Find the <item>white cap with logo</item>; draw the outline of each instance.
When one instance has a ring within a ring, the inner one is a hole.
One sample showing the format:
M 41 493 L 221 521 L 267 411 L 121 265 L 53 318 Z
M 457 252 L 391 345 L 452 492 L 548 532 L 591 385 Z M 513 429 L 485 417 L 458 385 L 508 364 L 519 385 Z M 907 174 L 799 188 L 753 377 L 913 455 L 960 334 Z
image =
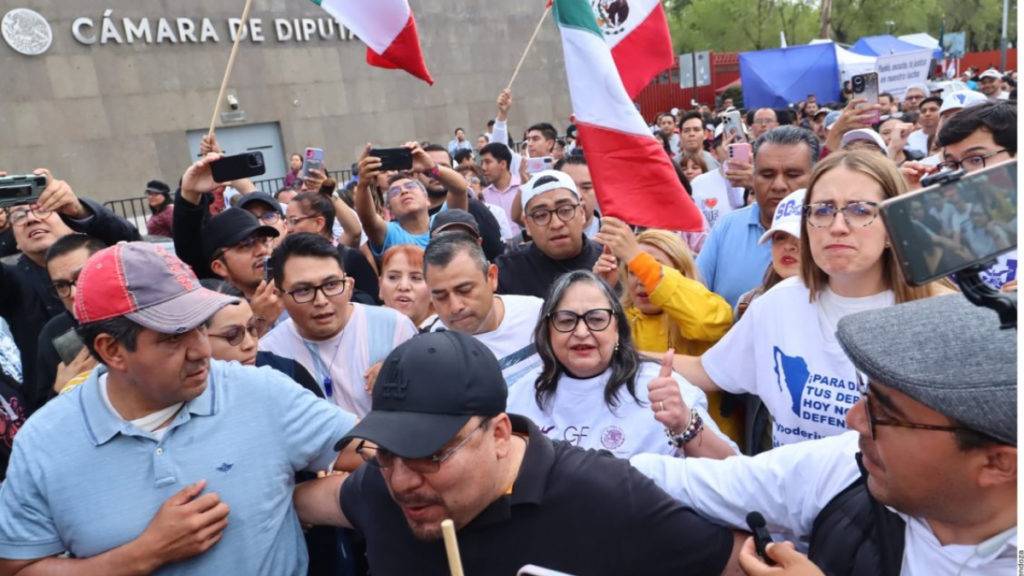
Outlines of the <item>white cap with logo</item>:
M 806 189 L 801 188 L 790 193 L 780 201 L 775 210 L 771 226 L 760 238 L 758 243 L 763 244 L 769 241 L 775 232 L 782 231 L 798 239 L 801 237 L 801 219 Z
M 962 90 L 948 93 L 944 95 L 939 112 L 941 116 L 947 112 L 967 108 L 988 102 L 987 96 L 979 92 L 971 90 Z
M 575 184 L 571 177 L 566 173 L 559 170 L 550 169 L 540 171 L 534 174 L 526 183 L 521 186 L 521 206 L 525 210 L 530 200 L 539 195 L 545 192 L 558 189 L 568 189 L 578 200 L 580 196 Z

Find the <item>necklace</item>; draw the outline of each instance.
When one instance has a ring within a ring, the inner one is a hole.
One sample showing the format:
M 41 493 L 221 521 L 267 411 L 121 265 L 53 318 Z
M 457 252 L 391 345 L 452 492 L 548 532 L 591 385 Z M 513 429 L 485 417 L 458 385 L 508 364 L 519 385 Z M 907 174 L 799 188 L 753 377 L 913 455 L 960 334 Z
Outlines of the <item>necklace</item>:
M 316 343 L 303 339 L 302 340 L 310 354 L 316 370 L 321 381 L 326 397 L 331 398 L 333 395 L 333 380 L 331 376 L 331 370 L 338 355 L 343 340 L 342 335 L 343 331 L 337 335 L 339 340 L 331 357 L 330 364 L 326 365 L 320 355 L 319 348 Z

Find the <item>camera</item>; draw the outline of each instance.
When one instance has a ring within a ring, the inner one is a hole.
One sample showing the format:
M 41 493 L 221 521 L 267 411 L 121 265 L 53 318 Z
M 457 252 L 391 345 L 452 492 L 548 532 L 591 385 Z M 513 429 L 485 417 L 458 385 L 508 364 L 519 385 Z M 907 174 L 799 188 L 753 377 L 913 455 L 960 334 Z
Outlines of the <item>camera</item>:
M 232 94 L 228 94 L 226 97 L 227 104 L 231 110 L 239 110 L 239 102 L 237 97 Z

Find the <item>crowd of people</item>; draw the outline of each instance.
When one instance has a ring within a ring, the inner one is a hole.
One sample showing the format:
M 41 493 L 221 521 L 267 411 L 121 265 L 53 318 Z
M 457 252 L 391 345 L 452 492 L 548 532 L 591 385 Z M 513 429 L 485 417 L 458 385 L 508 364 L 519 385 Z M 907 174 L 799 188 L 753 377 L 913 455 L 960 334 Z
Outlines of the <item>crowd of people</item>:
M 869 102 L 844 89 L 842 102 L 818 102 L 813 94 L 784 110 L 735 108 L 732 101 L 658 114 L 650 126 L 702 216 L 703 229 L 684 232 L 636 227 L 620 214 L 604 214 L 576 128 L 517 116 L 511 91 L 499 93 L 494 117 L 474 140 L 459 126 L 448 144 L 408 141 L 409 169 L 384 171 L 370 144 L 355 161 L 351 181 L 340 183 L 294 154 L 282 190 L 267 195 L 247 179 L 217 183 L 211 168 L 223 155 L 214 135 L 203 138 L 200 159 L 176 176 L 176 187 L 155 179 L 144 186 L 151 214 L 143 231 L 42 168 L 47 185 L 37 200 L 3 207 L 0 217 L 0 574 L 448 574 L 440 523 L 453 520 L 467 574 L 513 574 L 526 563 L 574 574 L 1001 574 L 1016 565 L 1016 330 L 1000 330 L 995 314 L 969 303 L 949 278 L 918 287 L 907 283 L 880 214 L 880 203 L 919 188 L 923 178 L 944 170 L 975 172 L 1016 158 L 1016 74 L 980 73 L 976 91 L 913 88 Z M 912 207 L 935 262 L 1014 248 L 1017 205 L 952 196 Z M 1016 252 L 1009 253 L 984 278 L 1016 299 Z M 746 537 L 748 512 L 760 512 L 779 542 L 760 553 Z M 511 119 L 530 125 L 516 141 Z

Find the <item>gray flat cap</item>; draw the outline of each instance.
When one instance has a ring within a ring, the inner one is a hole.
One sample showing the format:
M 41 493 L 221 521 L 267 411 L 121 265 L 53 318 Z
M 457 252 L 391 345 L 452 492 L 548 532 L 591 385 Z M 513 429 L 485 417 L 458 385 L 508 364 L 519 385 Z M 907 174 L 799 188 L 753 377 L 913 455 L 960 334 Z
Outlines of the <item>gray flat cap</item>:
M 998 316 L 991 310 L 972 305 L 961 294 L 952 294 L 850 315 L 839 321 L 837 338 L 853 364 L 873 381 L 897 390 L 970 428 L 1015 446 L 1017 442 L 1016 330 L 1001 330 Z

